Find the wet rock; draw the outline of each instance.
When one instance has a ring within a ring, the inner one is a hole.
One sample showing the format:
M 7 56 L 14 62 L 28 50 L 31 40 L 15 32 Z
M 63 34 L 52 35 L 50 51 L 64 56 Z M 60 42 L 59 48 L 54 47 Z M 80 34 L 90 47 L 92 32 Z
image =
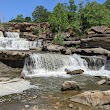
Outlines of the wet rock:
M 104 79 L 102 80 L 101 80 L 96 84 L 102 85 L 106 83 L 106 80 Z
M 20 78 L 25 79 L 25 75 L 22 71 L 20 77 Z
M 83 93 L 77 95 L 70 98 L 70 100 L 75 102 L 87 105 L 92 106 L 97 106 L 108 105 L 110 102 L 110 90 L 106 91 L 87 91 Z
M 106 84 L 109 85 L 110 85 L 110 81 L 107 81 Z
M 77 90 L 75 91 L 80 90 L 81 90 L 77 82 L 73 81 L 66 81 L 62 84 L 61 91 L 73 90 Z
M 70 72 L 70 70 L 66 68 L 65 67 L 65 72 Z
M 110 81 L 110 76 L 109 77 L 108 75 L 107 80 Z
M 68 69 L 67 74 L 74 75 L 81 74 L 85 71 L 81 69 L 76 70 L 70 71 Z
M 25 105 L 25 108 L 29 108 L 29 105 Z
M 72 108 L 73 108 L 73 104 L 69 104 L 69 107 Z

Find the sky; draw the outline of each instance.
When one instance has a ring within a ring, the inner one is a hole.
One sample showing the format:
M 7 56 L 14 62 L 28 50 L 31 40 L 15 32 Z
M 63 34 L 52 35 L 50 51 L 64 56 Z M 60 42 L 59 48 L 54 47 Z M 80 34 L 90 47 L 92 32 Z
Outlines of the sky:
M 58 2 L 64 3 L 68 3 L 69 0 L 0 0 L 0 18 L 2 22 L 7 22 L 12 19 L 15 18 L 17 18 L 15 17 L 19 14 L 23 14 L 24 17 L 28 16 L 32 17 L 32 13 L 36 7 L 37 6 L 41 5 L 48 9 L 50 11 L 52 11 L 55 6 Z M 103 3 L 107 0 L 95 0 L 100 3 Z M 75 0 L 76 5 L 80 0 Z

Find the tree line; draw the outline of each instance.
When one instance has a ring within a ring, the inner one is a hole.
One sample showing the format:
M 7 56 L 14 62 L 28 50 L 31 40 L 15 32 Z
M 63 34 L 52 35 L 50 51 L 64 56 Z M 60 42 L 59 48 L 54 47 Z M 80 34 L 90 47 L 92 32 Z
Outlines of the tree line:
M 32 18 L 30 17 L 26 17 L 24 18 L 22 14 L 18 15 L 17 16 L 17 17 L 9 21 L 10 22 L 35 22 L 33 23 L 48 22 L 50 24 L 52 32 L 66 31 L 66 30 L 70 28 L 75 29 L 81 33 L 86 33 L 87 29 L 93 26 L 99 26 L 103 25 L 110 26 L 110 0 L 106 0 L 106 2 L 102 4 L 99 3 L 95 1 L 90 2 L 89 0 L 86 0 L 86 3 L 82 1 L 78 4 L 75 4 L 74 0 L 69 0 L 69 3 L 60 3 L 60 2 L 54 7 L 52 12 L 48 11 L 44 6 L 37 6 L 33 12 L 32 13 Z

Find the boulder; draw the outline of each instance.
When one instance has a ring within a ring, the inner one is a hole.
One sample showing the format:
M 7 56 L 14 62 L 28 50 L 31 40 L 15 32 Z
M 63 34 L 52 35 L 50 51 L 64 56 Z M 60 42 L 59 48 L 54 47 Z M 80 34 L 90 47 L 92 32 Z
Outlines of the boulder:
M 106 27 L 104 26 L 95 26 L 97 27 L 92 27 L 91 30 L 97 33 L 102 33 L 102 35 L 105 31 Z
M 106 83 L 106 80 L 104 79 L 102 80 L 101 80 L 96 84 L 102 85 Z
M 79 70 L 67 71 L 67 74 L 74 75 L 81 74 L 85 71 L 81 69 L 77 69 Z
M 76 90 L 80 90 L 80 88 L 77 82 L 73 81 L 66 81 L 62 84 L 61 91 L 73 90 L 78 91 Z
M 61 49 L 62 51 L 65 47 L 58 45 L 52 44 L 50 44 L 46 46 L 47 50 L 50 52 L 61 52 Z
M 70 98 L 70 101 L 72 101 L 83 104 L 91 106 L 100 106 L 110 104 L 110 90 L 106 91 L 87 91 L 83 93 L 77 95 Z

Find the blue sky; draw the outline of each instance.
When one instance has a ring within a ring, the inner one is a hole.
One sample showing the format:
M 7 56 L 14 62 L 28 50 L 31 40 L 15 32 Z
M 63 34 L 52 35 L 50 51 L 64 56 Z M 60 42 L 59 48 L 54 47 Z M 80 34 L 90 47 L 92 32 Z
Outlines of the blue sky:
M 31 18 L 31 15 L 34 10 L 36 6 L 42 5 L 50 11 L 52 11 L 53 7 L 59 2 L 64 3 L 64 2 L 68 3 L 69 0 L 0 0 L 0 18 L 2 22 L 6 22 L 12 19 L 13 18 L 15 18 L 18 14 L 22 14 L 25 16 L 23 17 L 30 16 Z M 107 0 L 96 0 L 97 2 L 102 3 L 106 1 Z M 75 0 L 76 3 L 81 0 Z

